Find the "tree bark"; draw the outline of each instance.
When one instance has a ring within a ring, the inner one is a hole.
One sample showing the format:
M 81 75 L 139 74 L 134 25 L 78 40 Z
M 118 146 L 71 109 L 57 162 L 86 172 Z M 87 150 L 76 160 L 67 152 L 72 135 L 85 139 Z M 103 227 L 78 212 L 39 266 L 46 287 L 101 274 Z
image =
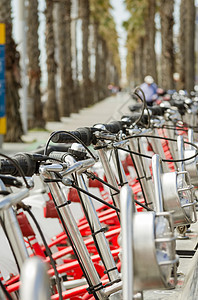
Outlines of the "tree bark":
M 185 34 L 186 20 L 185 18 L 186 14 L 186 10 L 185 6 L 186 0 L 181 0 L 180 7 L 180 23 L 179 42 L 179 73 L 180 75 L 178 88 L 181 89 L 185 89 L 185 50 L 186 38 Z
M 146 31 L 145 40 L 145 51 L 146 67 L 144 76 L 149 75 L 151 75 L 157 83 L 157 76 L 156 63 L 155 44 L 155 31 L 156 33 L 155 26 L 155 19 L 156 5 L 156 1 L 154 0 L 148 0 L 148 8 L 147 15 L 145 21 L 145 33 Z
M 167 1 L 165 0 L 161 0 L 160 12 L 161 22 L 161 28 L 162 50 L 161 71 L 162 79 L 161 77 L 162 83 L 162 87 L 166 90 L 175 88 L 174 87 L 174 82 L 173 78 L 174 68 L 174 60 L 173 39 L 173 30 L 174 20 L 173 15 L 174 5 L 174 1 L 172 0 Z
M 46 42 L 47 64 L 47 72 L 48 76 L 47 87 L 47 94 L 48 98 L 45 107 L 45 117 L 47 121 L 60 121 L 59 117 L 58 106 L 56 99 L 56 84 L 55 79 L 57 66 L 55 60 L 55 42 L 54 38 L 53 19 L 53 1 L 49 0 L 46 0 L 46 9 L 45 13 L 46 17 Z
M 74 89 L 74 83 L 72 73 L 72 49 L 71 30 L 71 0 L 67 0 L 66 3 L 66 46 L 67 50 L 66 65 L 66 82 L 68 98 L 69 99 L 71 112 L 77 112 L 78 110 L 78 102 L 76 101 Z
M 98 28 L 99 30 L 99 25 L 97 21 L 95 21 L 94 26 L 94 37 L 95 55 L 95 72 L 94 89 L 94 102 L 98 102 L 99 100 L 99 83 L 100 77 L 99 79 L 100 71 L 99 54 L 99 35 Z
M 20 73 L 19 60 L 20 58 L 19 53 L 16 49 L 16 44 L 12 36 L 12 30 L 11 7 L 11 0 L 0 0 L 0 22 L 5 23 L 6 29 L 6 40 L 5 51 L 6 55 L 5 60 L 5 74 L 6 88 L 5 92 L 6 96 L 6 109 L 7 131 L 3 141 L 8 142 L 20 142 L 23 132 L 21 117 L 19 112 L 20 106 L 19 90 L 20 86 Z
M 107 86 L 106 87 L 107 78 L 106 80 L 107 75 L 106 73 L 107 69 L 106 64 L 107 64 L 108 56 L 107 48 L 105 40 L 101 38 L 101 60 L 100 67 L 101 65 L 100 72 L 100 98 L 101 100 L 105 98 L 106 94 Z
M 78 23 L 80 22 L 79 17 L 79 0 L 72 0 L 71 11 L 71 18 L 72 16 L 71 25 L 72 51 L 73 71 L 74 91 L 74 107 L 76 112 L 77 112 L 82 108 L 81 95 L 79 81 L 79 76 L 78 51 L 77 43 L 78 35 Z
M 82 42 L 83 46 L 82 55 L 82 68 L 83 84 L 82 88 L 83 92 L 83 106 L 87 106 L 91 104 L 93 100 L 92 97 L 92 86 L 90 78 L 90 74 L 89 55 L 89 46 L 88 48 L 89 40 L 89 17 L 90 13 L 89 8 L 89 1 L 87 0 L 80 0 L 80 16 L 82 16 Z
M 195 74 L 195 5 L 194 0 L 189 0 L 185 2 L 186 8 L 186 16 L 185 37 L 185 42 L 186 40 L 185 47 L 185 75 L 186 73 L 185 82 L 185 87 L 186 89 L 189 93 L 194 90 Z
M 58 61 L 60 76 L 60 83 L 59 100 L 60 116 L 70 116 L 70 114 L 74 109 L 74 102 L 73 104 L 74 96 L 74 87 L 73 83 L 71 63 L 72 63 L 71 46 L 71 19 L 70 15 L 71 11 L 71 0 L 66 1 L 57 3 L 57 20 L 58 50 Z
M 37 127 L 41 128 L 45 128 L 45 122 L 43 116 L 43 108 L 41 100 L 40 81 L 41 73 L 39 61 L 40 53 L 38 42 L 38 29 L 39 25 L 38 18 L 38 1 L 36 0 L 33 1 L 29 0 L 28 3 L 28 12 L 27 21 L 28 25 L 27 38 L 27 55 L 29 60 L 28 67 L 29 86 L 28 87 L 28 97 L 33 101 L 33 105 L 32 118 L 28 118 L 28 122 L 29 128 Z

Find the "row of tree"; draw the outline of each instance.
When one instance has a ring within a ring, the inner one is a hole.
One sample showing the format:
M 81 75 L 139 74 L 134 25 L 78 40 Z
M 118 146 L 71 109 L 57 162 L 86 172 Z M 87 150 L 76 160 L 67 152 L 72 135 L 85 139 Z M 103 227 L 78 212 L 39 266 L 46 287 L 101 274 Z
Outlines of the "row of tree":
M 61 117 L 66 117 L 82 108 L 90 105 L 104 98 L 108 95 L 107 85 L 112 82 L 118 86 L 121 70 L 118 49 L 118 43 L 115 22 L 111 14 L 110 0 L 39 0 L 45 3 L 45 9 L 43 13 L 45 17 L 45 32 L 41 33 L 45 36 L 45 43 L 47 74 L 47 80 L 46 89 L 47 99 L 44 104 L 42 100 L 41 80 L 42 76 L 40 60 L 39 35 L 39 21 L 38 0 L 24 0 L 26 15 L 26 27 L 27 43 L 28 97 L 32 102 L 31 118 L 28 117 L 28 128 L 38 127 L 45 128 L 45 121 L 59 121 Z M 6 103 L 7 125 L 7 133 L 5 137 L 5 141 L 12 142 L 20 141 L 23 133 L 23 129 L 19 111 L 20 107 L 19 89 L 21 88 L 20 75 L 20 56 L 13 35 L 13 30 L 12 9 L 11 0 L 0 0 L 0 23 L 6 23 Z M 79 38 L 82 42 L 79 50 L 78 44 Z
M 130 13 L 130 19 L 123 24 L 128 32 L 127 45 L 128 50 L 127 65 L 127 70 L 128 78 L 133 81 L 136 86 L 143 81 L 145 75 L 150 74 L 163 89 L 185 89 L 189 92 L 193 90 L 195 81 L 195 21 L 196 9 L 194 0 L 181 0 L 177 1 L 171 0 L 125 0 L 126 6 Z M 160 34 L 161 54 L 156 57 L 156 28 Z M 179 26 L 179 32 L 176 36 L 174 33 L 174 14 L 180 15 Z M 179 80 L 176 84 L 173 74 L 175 73 L 179 74 Z M 180 5 L 180 9 L 175 12 L 175 4 Z

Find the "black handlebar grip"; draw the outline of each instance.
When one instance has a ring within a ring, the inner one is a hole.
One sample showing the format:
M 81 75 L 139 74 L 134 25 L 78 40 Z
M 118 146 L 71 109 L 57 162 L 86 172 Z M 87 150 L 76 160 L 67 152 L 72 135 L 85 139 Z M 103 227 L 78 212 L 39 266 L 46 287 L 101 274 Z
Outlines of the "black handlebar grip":
M 87 146 L 91 144 L 92 140 L 92 132 L 91 128 L 87 127 L 83 127 L 85 128 L 79 128 L 75 131 L 73 131 L 69 132 L 76 137 L 69 135 L 69 133 L 59 133 L 55 134 L 52 138 L 52 142 L 57 143 L 69 143 L 78 142 L 78 140 L 74 138 L 77 137 L 78 138 L 83 142 L 87 145 Z
M 184 109 L 185 108 L 185 104 L 183 100 L 177 100 L 173 99 L 170 101 L 171 105 L 175 106 L 179 109 Z
M 139 121 L 138 122 L 136 121 L 140 118 L 141 114 L 139 113 L 134 113 L 133 115 L 129 116 L 124 116 L 122 117 L 123 121 L 124 122 L 129 125 L 133 124 L 133 123 L 137 122 L 138 125 L 140 122 L 146 124 L 148 123 L 148 115 L 143 115 Z
M 158 106 L 151 106 L 153 107 L 149 107 L 149 109 L 152 113 L 152 115 L 163 116 L 166 109 L 166 108 Z
M 107 130 L 112 133 L 117 133 L 121 130 L 123 129 L 123 125 L 122 121 L 112 121 L 111 123 L 107 124 L 102 124 L 105 126 L 106 130 Z
M 137 111 L 141 109 L 143 105 L 142 103 L 138 103 L 128 106 L 128 107 L 131 112 L 133 112 Z
M 170 101 L 171 105 L 176 106 L 178 110 L 181 115 L 184 115 L 186 110 L 185 104 L 183 100 L 175 100 L 173 99 Z
M 11 158 L 16 162 L 16 164 L 20 165 L 20 166 L 23 171 L 25 176 L 32 176 L 36 173 L 38 172 L 38 164 L 37 162 L 42 160 L 42 155 L 38 155 L 34 154 L 33 155 L 26 153 L 20 153 L 15 155 Z M 8 174 L 14 176 L 21 176 L 21 175 L 18 169 L 13 163 L 13 162 L 8 159 L 4 160 L 3 158 L 1 161 L 0 159 L 0 173 L 3 174 Z
M 47 151 L 46 155 L 48 155 L 53 151 L 58 151 L 67 152 L 70 146 L 69 144 L 65 145 L 61 144 L 57 144 L 55 145 L 50 145 L 47 147 Z M 46 149 L 46 147 L 45 146 L 41 146 L 36 149 L 29 152 L 31 154 L 39 154 L 44 155 L 44 153 Z
M 0 162 L 0 172 L 1 174 L 5 174 L 12 175 L 16 173 L 16 168 L 10 161 L 3 159 L 1 159 Z
M 16 177 L 12 176 L 4 175 L 0 174 L 0 180 L 2 180 L 5 185 L 10 187 L 12 186 L 19 187 L 17 188 L 22 187 L 22 182 L 17 179 Z

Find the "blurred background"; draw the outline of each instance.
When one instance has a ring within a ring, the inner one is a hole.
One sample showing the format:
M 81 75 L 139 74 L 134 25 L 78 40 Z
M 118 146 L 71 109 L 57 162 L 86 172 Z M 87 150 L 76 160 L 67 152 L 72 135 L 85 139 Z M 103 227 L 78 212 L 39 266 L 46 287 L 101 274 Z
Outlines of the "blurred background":
M 190 0 L 59 0 L 0 0 L 0 75 L 0 138 L 7 142 L 19 142 L 23 134 L 32 129 L 45 129 L 46 122 L 60 122 L 62 117 L 66 117 L 121 91 L 129 91 L 143 82 L 146 75 L 151 75 L 159 87 L 165 90 L 178 90 L 182 89 L 189 93 L 194 90 L 194 86 L 198 83 L 197 57 L 198 49 L 198 1 Z

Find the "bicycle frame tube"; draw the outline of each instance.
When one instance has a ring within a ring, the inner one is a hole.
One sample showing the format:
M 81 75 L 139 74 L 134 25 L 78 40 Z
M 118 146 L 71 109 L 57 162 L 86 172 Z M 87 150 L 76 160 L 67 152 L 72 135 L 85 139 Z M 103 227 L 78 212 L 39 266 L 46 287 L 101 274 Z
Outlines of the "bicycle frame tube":
M 19 272 L 25 260 L 29 257 L 28 254 L 20 227 L 15 213 L 12 207 L 11 206 L 19 202 L 23 199 L 29 194 L 29 190 L 25 189 L 15 194 L 10 194 L 7 196 L 1 199 L 0 212 L 1 219 L 2 219 L 5 232 L 8 239 L 11 247 L 14 252 L 15 257 L 17 266 L 19 270 Z M 2 182 L 1 183 L 1 189 L 5 191 L 6 191 L 6 188 Z
M 92 201 L 91 197 L 82 193 L 81 194 L 81 198 L 83 203 L 83 207 L 85 210 L 88 217 L 91 224 L 90 224 L 95 234 L 95 239 L 100 249 L 100 254 L 101 258 L 104 263 L 106 270 L 111 281 L 113 281 L 120 278 L 120 276 L 110 250 L 109 245 L 103 231 L 102 232 L 102 227 L 98 217 Z M 78 175 L 78 180 L 79 186 L 83 189 L 88 191 L 86 184 L 82 175 Z
M 169 141 L 169 146 L 172 157 L 177 158 L 178 156 L 177 147 L 175 146 L 175 142 Z M 166 127 L 166 133 L 168 138 L 176 139 L 175 138 L 177 137 L 175 133 L 176 129 L 175 130 L 167 129 Z M 167 124 L 168 126 L 172 126 L 173 125 L 172 121 L 168 121 Z M 177 164 L 178 163 L 174 162 L 175 170 L 179 169 L 178 168 Z
M 148 178 L 146 175 L 146 173 L 144 169 L 144 165 L 142 162 L 141 157 L 137 155 L 133 155 L 133 158 L 138 172 L 139 178 L 139 179 L 141 182 L 143 188 L 147 203 L 152 203 L 153 199 L 153 194 L 154 196 L 153 190 L 153 186 L 151 174 Z M 136 139 L 130 139 L 129 141 L 130 145 L 130 149 L 135 152 L 138 152 L 138 148 L 137 141 Z M 149 205 L 149 207 L 152 208 L 152 204 Z
M 29 256 L 24 242 L 22 233 L 15 214 L 12 208 L 11 207 L 6 210 L 0 213 L 4 222 L 5 231 L 10 243 L 15 255 L 17 261 L 17 265 L 20 271 L 21 268 L 24 262 Z
M 78 253 L 84 270 L 86 270 L 86 273 L 92 286 L 99 286 L 101 283 L 100 279 L 97 273 L 84 242 L 72 213 L 68 204 L 59 208 L 59 211 L 61 215 L 67 229 L 74 245 L 77 250 L 78 248 Z M 48 185 L 55 200 L 56 205 L 61 205 L 67 203 L 67 200 L 60 187 L 57 182 L 49 182 Z M 40 172 L 43 178 L 51 179 L 55 179 L 56 177 L 54 172 L 48 172 L 46 167 L 40 167 Z M 103 289 L 95 292 L 99 299 L 105 299 L 105 295 Z
M 121 190 L 121 216 L 122 238 L 122 270 L 123 292 L 123 299 L 128 300 L 134 299 L 133 298 L 134 283 L 133 272 L 134 272 L 133 259 L 132 251 L 133 247 L 133 243 L 132 239 L 133 235 L 133 215 L 132 194 L 132 190 L 128 187 L 124 186 Z
M 104 148 L 102 148 L 97 150 L 100 158 L 100 160 L 104 169 L 104 172 L 106 176 L 108 183 L 112 185 L 113 186 L 118 189 L 118 185 L 116 181 L 115 175 L 113 174 L 112 169 L 109 162 L 107 155 L 107 154 Z M 115 204 L 117 208 L 120 208 L 120 199 L 119 194 L 114 194 L 113 197 Z M 98 142 L 97 145 L 100 146 L 102 145 L 101 142 Z M 111 192 L 114 193 L 114 191 Z
M 159 134 L 156 128 L 155 129 L 154 128 L 150 134 L 151 136 L 149 139 L 151 140 L 153 149 L 155 151 L 153 152 L 157 154 L 162 158 L 164 158 L 165 157 L 163 147 L 160 139 L 153 138 L 152 139 L 152 135 L 157 137 L 158 135 L 159 137 Z M 170 171 L 168 166 L 166 162 L 164 165 L 163 163 L 163 170 L 164 172 L 168 172 Z

